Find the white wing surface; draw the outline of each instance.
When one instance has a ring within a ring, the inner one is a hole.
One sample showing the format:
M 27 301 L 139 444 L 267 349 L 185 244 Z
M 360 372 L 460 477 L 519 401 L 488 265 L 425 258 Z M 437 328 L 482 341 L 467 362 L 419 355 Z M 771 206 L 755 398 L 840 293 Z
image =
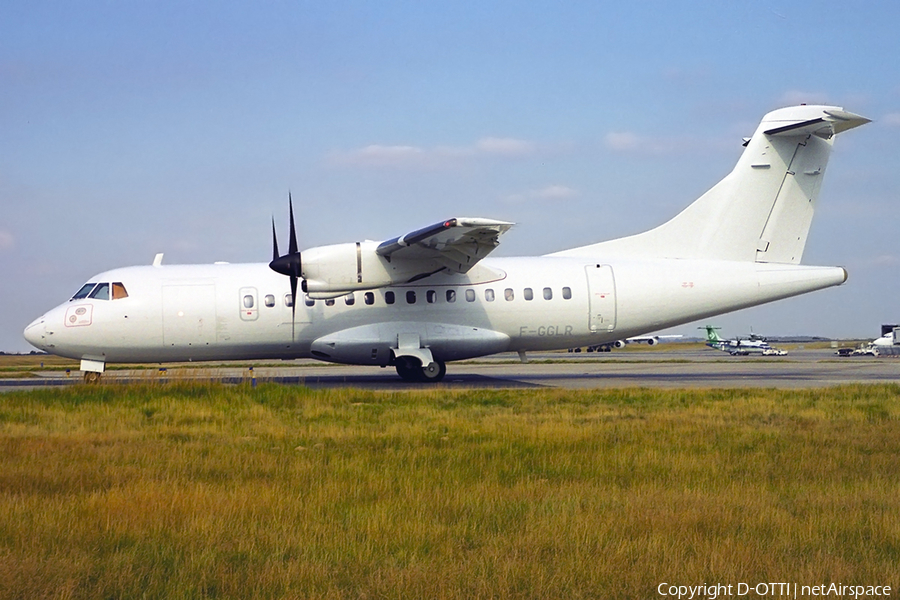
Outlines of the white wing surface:
M 514 223 L 480 218 L 452 218 L 383 242 L 376 249 L 377 254 L 386 258 L 390 261 L 416 261 L 429 268 L 423 270 L 434 271 L 444 268 L 451 272 L 466 273 L 479 261 L 485 257 L 499 245 L 499 236 L 511 228 Z

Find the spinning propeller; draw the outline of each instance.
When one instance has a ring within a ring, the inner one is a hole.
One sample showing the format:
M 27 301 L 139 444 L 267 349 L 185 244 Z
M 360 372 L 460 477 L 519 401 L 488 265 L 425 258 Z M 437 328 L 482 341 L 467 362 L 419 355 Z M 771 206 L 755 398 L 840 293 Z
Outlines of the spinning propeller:
M 298 279 L 302 277 L 302 266 L 301 255 L 298 249 L 292 204 L 292 199 L 289 192 L 290 233 L 288 253 L 280 257 L 278 248 L 274 217 L 272 221 L 273 245 L 273 259 L 269 264 L 271 269 L 290 278 L 290 283 L 292 302 L 292 341 L 294 337 L 294 324 L 297 300 L 297 287 Z

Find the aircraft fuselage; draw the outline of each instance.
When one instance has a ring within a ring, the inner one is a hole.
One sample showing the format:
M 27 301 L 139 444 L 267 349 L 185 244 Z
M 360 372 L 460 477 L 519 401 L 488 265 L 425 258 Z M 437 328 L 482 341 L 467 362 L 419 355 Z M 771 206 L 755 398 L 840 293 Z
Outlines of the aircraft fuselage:
M 111 270 L 91 278 L 96 283 L 121 282 L 129 296 L 106 300 L 86 298 L 69 300 L 34 321 L 24 333 L 34 346 L 60 356 L 104 362 L 158 362 L 199 360 L 316 358 L 341 363 L 388 365 L 405 339 L 430 350 L 436 361 L 453 361 L 505 351 L 549 350 L 603 343 L 843 283 L 847 274 L 842 268 L 676 259 L 589 261 L 583 258 L 533 257 L 488 259 L 468 274 L 438 274 L 413 284 L 353 293 L 328 300 L 311 300 L 301 293 L 292 324 L 290 291 L 285 279 L 263 264 L 234 264 L 139 266 Z

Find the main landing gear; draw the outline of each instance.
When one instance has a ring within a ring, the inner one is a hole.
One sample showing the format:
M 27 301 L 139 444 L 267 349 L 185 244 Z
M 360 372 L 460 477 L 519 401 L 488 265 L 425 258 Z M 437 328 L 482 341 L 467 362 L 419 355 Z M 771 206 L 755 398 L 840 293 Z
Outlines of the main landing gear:
M 415 382 L 436 383 L 442 380 L 446 373 L 446 364 L 441 361 L 434 361 L 423 367 L 417 360 L 402 358 L 396 363 L 395 367 L 399 376 L 406 381 Z

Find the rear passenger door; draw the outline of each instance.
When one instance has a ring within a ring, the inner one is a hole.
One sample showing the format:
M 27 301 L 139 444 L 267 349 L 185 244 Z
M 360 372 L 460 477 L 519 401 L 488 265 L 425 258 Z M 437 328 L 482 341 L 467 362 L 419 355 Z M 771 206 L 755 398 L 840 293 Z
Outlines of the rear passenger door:
M 608 265 L 594 264 L 585 267 L 587 277 L 589 296 L 589 327 L 591 332 L 609 332 L 614 330 L 616 326 L 616 308 L 615 285 L 612 267 Z

